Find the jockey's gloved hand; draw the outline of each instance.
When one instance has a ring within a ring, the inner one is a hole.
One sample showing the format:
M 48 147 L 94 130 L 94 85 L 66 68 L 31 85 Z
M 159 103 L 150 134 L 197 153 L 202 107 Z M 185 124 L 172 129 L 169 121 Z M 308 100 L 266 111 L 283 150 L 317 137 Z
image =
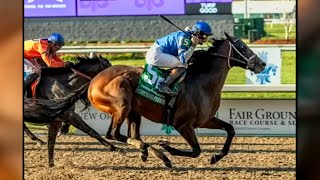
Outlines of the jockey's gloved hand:
M 66 67 L 70 68 L 74 66 L 75 64 L 69 61 L 68 61 L 64 63 L 65 67 Z

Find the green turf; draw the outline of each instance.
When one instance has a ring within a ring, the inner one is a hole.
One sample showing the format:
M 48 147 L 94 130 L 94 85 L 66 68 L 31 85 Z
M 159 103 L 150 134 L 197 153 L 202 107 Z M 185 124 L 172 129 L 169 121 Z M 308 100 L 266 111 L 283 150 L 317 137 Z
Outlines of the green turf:
M 283 24 L 272 24 L 274 25 L 269 24 L 265 24 L 265 26 L 264 30 L 266 31 L 267 35 L 261 39 L 284 39 L 285 37 L 285 25 Z M 296 35 L 296 26 L 294 26 L 290 34 L 290 39 L 295 39 Z

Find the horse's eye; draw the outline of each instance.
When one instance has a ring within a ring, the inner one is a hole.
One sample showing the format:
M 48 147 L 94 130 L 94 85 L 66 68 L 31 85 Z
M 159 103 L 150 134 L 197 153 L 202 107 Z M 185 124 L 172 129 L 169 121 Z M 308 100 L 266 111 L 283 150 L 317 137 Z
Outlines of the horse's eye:
M 247 51 L 247 46 L 243 45 L 241 45 L 241 49 L 244 51 Z

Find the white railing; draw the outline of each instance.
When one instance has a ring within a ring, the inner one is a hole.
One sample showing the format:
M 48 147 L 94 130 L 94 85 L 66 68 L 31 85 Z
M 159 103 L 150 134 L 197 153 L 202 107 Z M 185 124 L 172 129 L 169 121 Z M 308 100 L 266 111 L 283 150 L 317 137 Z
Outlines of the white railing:
M 97 53 L 136 53 L 140 52 L 145 54 L 150 47 L 151 46 L 65 46 L 57 53 L 72 54 L 79 54 L 92 53 L 90 52 Z M 251 44 L 253 45 L 248 45 L 251 49 L 252 47 L 257 48 L 270 48 L 277 47 L 281 49 L 281 51 L 295 51 L 296 49 L 296 45 L 294 44 L 287 45 L 277 44 L 279 45 L 270 44 L 260 45 L 262 44 L 257 45 Z M 196 48 L 197 49 L 206 49 L 209 47 L 205 46 L 201 46 Z
M 273 85 L 257 85 L 239 84 L 225 84 L 222 90 L 224 92 L 295 92 L 296 90 L 296 84 L 291 84 Z

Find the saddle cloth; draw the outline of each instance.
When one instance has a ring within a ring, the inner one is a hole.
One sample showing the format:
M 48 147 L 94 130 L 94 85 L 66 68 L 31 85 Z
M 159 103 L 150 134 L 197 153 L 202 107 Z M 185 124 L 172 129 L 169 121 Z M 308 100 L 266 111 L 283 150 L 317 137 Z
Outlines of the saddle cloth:
M 165 95 L 162 94 L 158 92 L 158 89 L 159 83 L 164 81 L 171 71 L 167 70 L 161 69 L 155 66 L 153 66 L 149 64 L 145 64 L 143 73 L 141 75 L 139 80 L 139 84 L 135 92 L 141 96 L 161 105 L 165 106 Z M 170 86 L 172 86 L 171 88 L 174 92 L 178 92 L 179 85 L 179 81 L 177 81 Z

